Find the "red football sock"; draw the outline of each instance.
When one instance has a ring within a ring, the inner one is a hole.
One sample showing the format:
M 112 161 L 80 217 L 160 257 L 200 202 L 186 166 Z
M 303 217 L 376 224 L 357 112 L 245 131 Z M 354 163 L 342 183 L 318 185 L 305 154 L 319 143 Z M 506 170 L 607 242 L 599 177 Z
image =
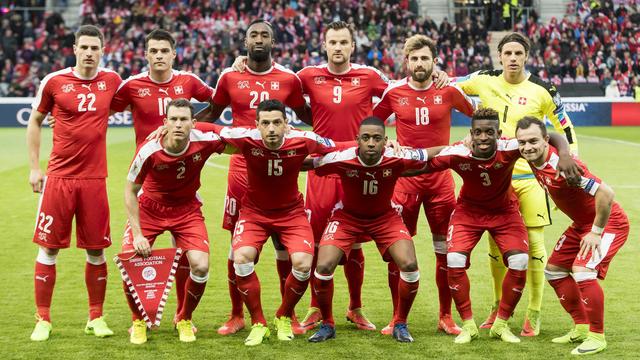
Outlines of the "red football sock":
M 185 292 L 187 280 L 189 277 L 190 271 L 190 267 L 187 255 L 183 253 L 178 263 L 178 266 L 174 276 L 175 276 L 175 283 L 177 302 L 176 310 L 176 314 L 178 314 L 182 311 L 185 299 L 186 294 Z
M 399 275 L 400 272 L 398 267 L 392 260 L 388 264 L 388 284 L 391 294 L 392 303 L 393 307 L 393 315 L 395 316 L 397 312 L 399 294 L 398 296 L 398 290 L 400 278 Z
M 133 296 L 132 295 L 129 289 L 129 288 L 123 280 L 122 285 L 123 283 L 123 288 L 127 302 L 132 314 L 132 321 L 138 320 L 142 320 L 143 318 Z
M 185 287 L 185 297 L 182 309 L 178 316 L 178 320 L 191 320 L 193 311 L 195 310 L 200 301 L 205 290 L 207 283 L 206 279 L 209 277 L 208 276 L 202 279 L 205 281 L 199 282 L 194 280 L 190 274 L 187 280 Z
M 526 270 L 520 270 L 508 269 L 508 270 L 502 284 L 502 295 L 499 306 L 497 317 L 501 319 L 507 320 L 512 314 L 521 297 L 526 281 Z
M 279 280 L 280 292 L 282 297 L 284 298 L 286 286 L 285 285 L 288 279 L 290 272 L 291 274 L 292 265 L 289 259 L 283 260 L 276 259 L 276 263 Z
M 578 285 L 571 276 L 567 276 L 560 279 L 550 280 L 549 283 L 554 289 L 560 302 L 563 307 L 571 316 L 575 324 L 588 324 L 589 322 L 586 310 L 580 296 L 581 294 Z
M 313 291 L 316 282 L 315 281 L 311 281 L 311 286 L 312 290 L 311 292 L 310 305 L 308 306 L 312 307 L 319 308 L 318 300 L 317 299 L 317 295 L 316 291 Z M 313 258 L 311 269 L 311 274 L 314 274 L 316 269 L 317 263 L 317 258 L 318 260 L 317 253 L 318 249 L 316 249 L 316 254 Z M 318 243 L 317 241 L 316 244 Z
M 252 324 L 260 323 L 266 326 L 267 324 L 263 312 L 261 304 L 260 287 L 260 283 L 256 273 L 252 272 L 249 276 L 240 276 L 236 275 L 236 279 L 238 290 L 241 294 L 243 302 L 245 303 L 250 313 L 252 321 Z
M 401 278 L 399 281 L 398 290 L 398 295 L 399 295 L 397 311 L 394 318 L 394 323 L 407 323 L 407 318 L 417 293 L 419 285 L 419 280 L 411 283 L 406 281 Z
M 35 292 L 35 299 L 38 315 L 45 321 L 51 322 L 50 315 L 50 310 L 53 291 L 56 279 L 56 265 L 45 265 L 36 261 L 34 278 Z
M 597 279 L 592 279 L 578 282 L 581 294 L 581 301 L 584 305 L 588 316 L 590 325 L 589 330 L 592 332 L 603 334 L 604 332 L 604 293 Z
M 436 285 L 438 290 L 439 304 L 440 308 L 439 312 L 441 317 L 447 315 L 451 315 L 451 304 L 452 300 L 451 293 L 448 282 L 448 278 L 447 255 L 445 254 L 435 253 L 436 260 L 435 279 Z
M 468 320 L 473 318 L 470 295 L 470 286 L 469 279 L 466 272 L 466 269 L 462 268 L 448 268 L 448 281 L 451 294 L 462 320 Z
M 99 265 L 94 265 L 86 262 L 85 271 L 85 283 L 88 291 L 89 305 L 89 319 L 92 320 L 102 316 L 104 299 L 105 299 L 107 280 L 107 267 L 106 262 Z
M 298 280 L 291 272 L 286 279 L 285 288 L 286 289 L 284 293 L 281 305 L 276 313 L 276 317 L 286 316 L 287 317 L 292 317 L 296 305 L 300 300 L 306 290 L 309 283 L 309 279 L 302 281 Z
M 350 299 L 349 309 L 351 310 L 361 308 L 362 306 L 361 296 L 364 277 L 364 272 L 365 260 L 363 250 L 360 248 L 351 250 L 344 266 L 344 271 L 348 286 Z
M 243 310 L 243 300 L 241 295 L 238 289 L 235 272 L 233 260 L 228 260 L 227 264 L 228 276 L 228 285 L 232 308 L 231 309 L 231 315 L 234 317 L 244 317 Z
M 315 274 L 313 282 L 314 284 L 314 291 L 317 299 L 318 305 L 322 315 L 323 323 L 335 326 L 335 323 L 332 312 L 332 303 L 334 288 L 333 275 L 329 275 Z M 325 278 L 319 280 L 318 276 Z

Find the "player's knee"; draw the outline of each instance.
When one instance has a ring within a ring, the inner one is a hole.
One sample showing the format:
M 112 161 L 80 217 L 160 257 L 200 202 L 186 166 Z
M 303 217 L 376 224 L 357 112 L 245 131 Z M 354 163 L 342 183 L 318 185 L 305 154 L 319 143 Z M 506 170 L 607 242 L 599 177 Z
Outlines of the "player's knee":
M 316 267 L 316 272 L 320 274 L 327 275 L 333 274 L 333 273 L 335 269 L 335 265 L 332 264 L 327 262 L 328 263 L 321 263 L 319 262 Z
M 582 268 L 576 269 L 573 272 L 573 276 L 576 282 L 582 282 L 592 280 L 596 280 L 597 278 L 597 272 L 589 269 L 584 268 L 580 267 Z
M 466 268 L 467 258 L 465 254 L 457 252 L 452 252 L 447 254 L 447 266 L 450 268 Z
M 45 265 L 54 265 L 56 264 L 56 260 L 59 249 L 53 249 L 41 247 L 40 246 L 36 260 L 39 263 Z
M 567 271 L 552 270 L 547 268 L 545 268 L 544 272 L 546 280 L 549 281 L 559 280 L 569 276 L 569 272 Z
M 241 264 L 245 263 L 254 262 L 255 256 L 252 252 L 248 251 L 244 251 L 242 249 L 234 251 L 233 256 L 234 263 Z
M 514 270 L 522 271 L 527 270 L 528 266 L 529 257 L 527 253 L 517 253 L 508 256 L 507 259 L 508 268 Z
M 416 259 L 412 259 L 404 259 L 397 261 L 396 262 L 397 265 L 401 272 L 416 272 L 418 269 L 418 264 Z
M 208 262 L 202 261 L 198 261 L 198 262 L 191 264 L 190 267 L 191 273 L 196 275 L 199 276 L 205 276 L 209 271 L 209 266 Z

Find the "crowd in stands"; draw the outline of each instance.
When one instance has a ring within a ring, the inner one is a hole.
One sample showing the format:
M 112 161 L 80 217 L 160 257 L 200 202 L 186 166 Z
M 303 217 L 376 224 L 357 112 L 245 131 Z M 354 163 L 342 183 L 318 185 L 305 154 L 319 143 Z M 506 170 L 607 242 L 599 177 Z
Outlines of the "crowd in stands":
M 321 47 L 323 26 L 339 18 L 354 24 L 356 48 L 352 61 L 376 67 L 394 80 L 404 76 L 402 48 L 405 38 L 417 33 L 426 34 L 438 43 L 440 66 L 452 76 L 458 76 L 482 69 L 492 69 L 487 26 L 483 21 L 464 17 L 454 24 L 444 19 L 439 25 L 427 16 L 419 16 L 417 0 L 350 0 L 328 1 L 283 0 L 277 1 L 253 0 L 230 1 L 226 0 L 194 1 L 84 0 L 79 10 L 80 24 L 97 24 L 106 34 L 106 50 L 102 64 L 117 71 L 124 78 L 147 69 L 143 55 L 145 34 L 159 26 L 171 31 L 177 38 L 177 68 L 194 72 L 209 84 L 215 85 L 222 70 L 230 65 L 237 56 L 244 53 L 243 38 L 247 25 L 255 18 L 267 19 L 274 25 L 277 44 L 274 49 L 275 61 L 296 71 L 306 66 L 325 62 Z M 590 2 L 578 2 L 575 21 L 570 15 L 542 26 L 532 16 L 515 26 L 530 36 L 534 44 L 528 65 L 531 72 L 554 81 L 598 81 L 604 87 L 615 78 L 622 95 L 627 95 L 638 81 L 640 42 L 636 8 L 605 6 L 591 8 Z M 0 42 L 0 96 L 34 96 L 40 80 L 49 72 L 73 65 L 75 60 L 72 50 L 73 30 L 66 26 L 60 13 L 37 11 L 13 11 L 9 9 L 0 14 L 2 38 Z M 23 1 L 33 6 L 44 6 L 45 0 Z

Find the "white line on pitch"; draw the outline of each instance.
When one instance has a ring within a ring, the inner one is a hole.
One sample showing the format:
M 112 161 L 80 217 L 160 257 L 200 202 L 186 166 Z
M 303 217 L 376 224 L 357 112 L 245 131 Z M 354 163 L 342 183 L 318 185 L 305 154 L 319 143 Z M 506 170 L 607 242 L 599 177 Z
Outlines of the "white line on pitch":
M 614 139 L 610 138 L 596 136 L 586 135 L 580 134 L 579 137 L 581 137 L 599 140 L 612 142 L 635 147 L 640 147 L 640 143 L 621 140 Z

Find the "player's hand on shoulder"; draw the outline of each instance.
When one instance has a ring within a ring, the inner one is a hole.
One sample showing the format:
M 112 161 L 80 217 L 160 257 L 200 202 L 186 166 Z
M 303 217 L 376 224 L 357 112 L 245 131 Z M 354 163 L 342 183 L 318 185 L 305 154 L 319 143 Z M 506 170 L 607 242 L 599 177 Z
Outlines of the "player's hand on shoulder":
M 568 185 L 573 186 L 579 186 L 581 182 L 582 175 L 584 174 L 584 170 L 578 165 L 569 153 L 559 153 L 558 172 L 556 176 L 556 180 L 562 172 L 566 180 Z
M 580 250 L 578 254 L 578 259 L 585 259 L 590 253 L 595 259 L 596 252 L 599 260 L 602 258 L 601 247 L 601 236 L 593 232 L 590 232 L 582 238 L 580 246 Z
M 408 147 L 400 145 L 398 141 L 394 139 L 389 139 L 386 144 L 386 146 L 393 149 L 394 151 L 394 155 L 399 156 L 401 156 L 407 149 L 411 149 Z
M 243 73 L 245 70 L 246 66 L 247 56 L 238 56 L 232 65 L 232 69 L 239 72 Z
M 32 187 L 33 192 L 40 193 L 42 190 L 43 180 L 44 178 L 42 173 L 40 169 L 32 169 L 30 172 L 29 178 L 29 182 Z
M 146 137 L 146 140 L 157 140 L 161 138 L 168 133 L 166 126 L 162 125 L 155 130 Z
M 143 235 L 139 235 L 134 237 L 133 244 L 134 249 L 137 254 L 143 257 L 148 257 L 151 253 L 151 249 L 149 241 Z
M 450 84 L 450 79 L 448 75 L 445 71 L 439 70 L 434 70 L 432 77 L 435 84 L 436 89 L 440 89 Z

